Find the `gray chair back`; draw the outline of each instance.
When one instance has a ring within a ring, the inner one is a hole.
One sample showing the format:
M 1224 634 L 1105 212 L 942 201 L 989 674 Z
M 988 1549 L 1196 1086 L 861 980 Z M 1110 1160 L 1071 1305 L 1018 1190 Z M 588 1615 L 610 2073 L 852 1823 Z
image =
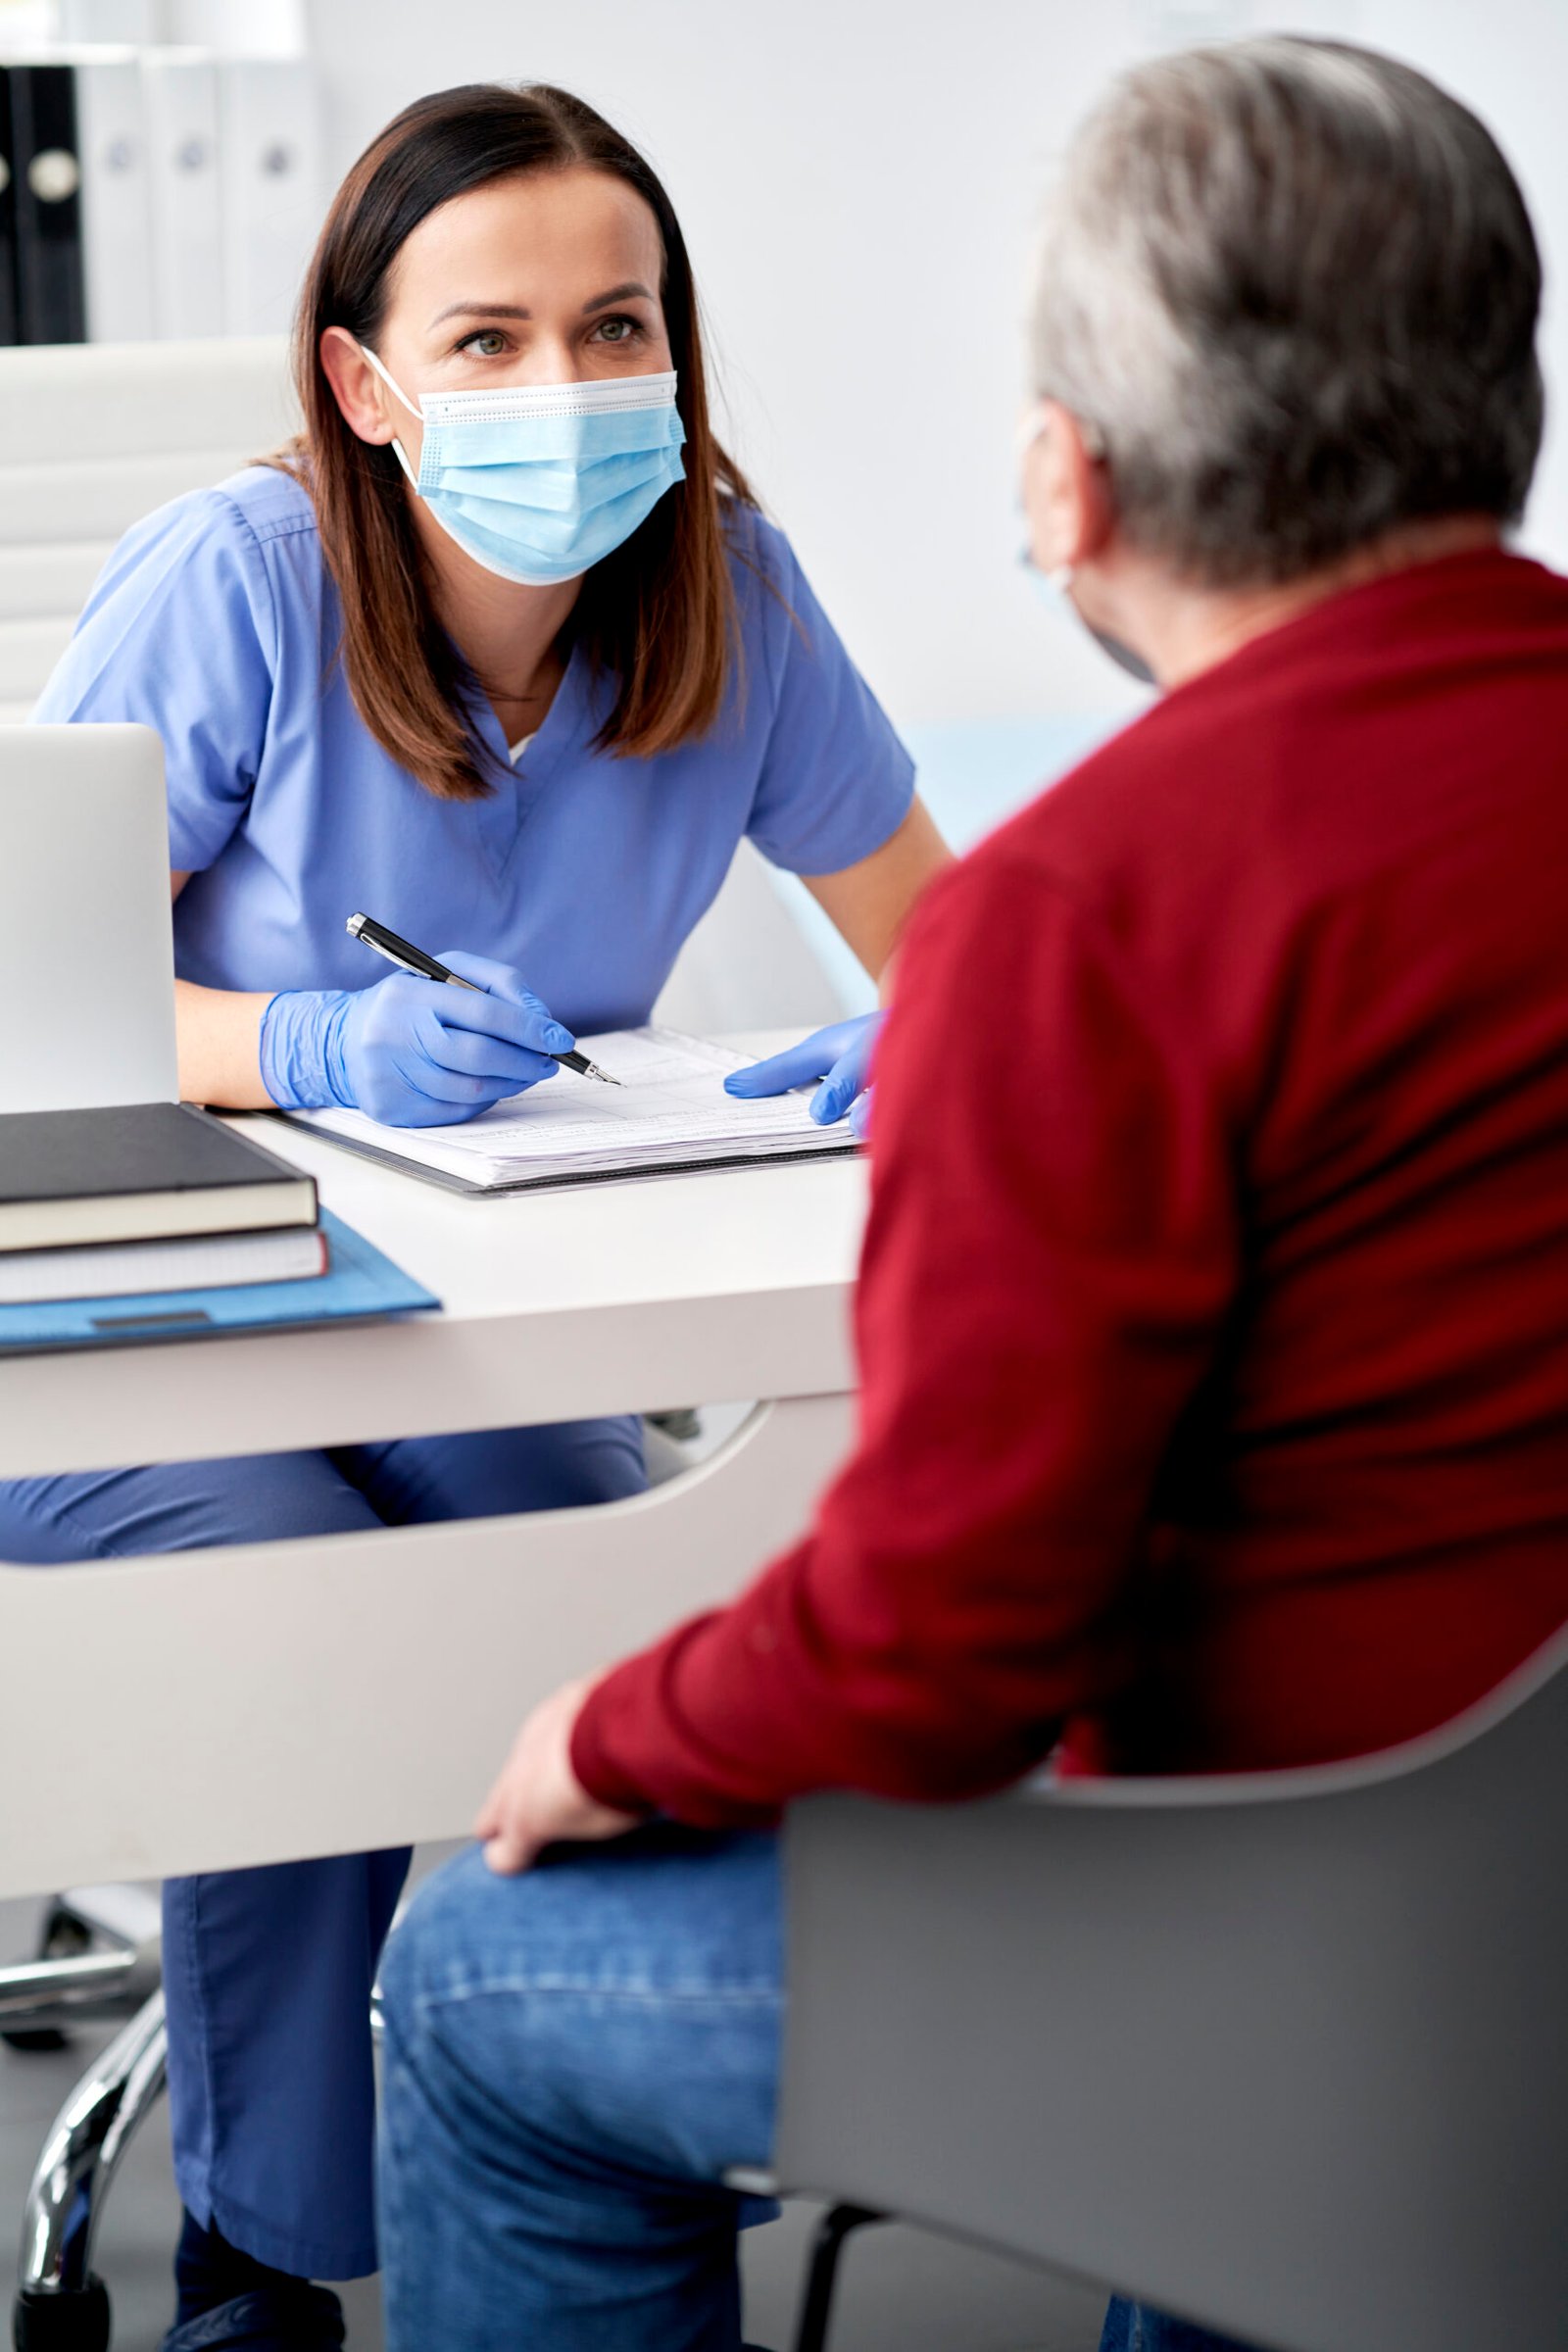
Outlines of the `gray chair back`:
M 793 2186 L 895 2213 L 1058 2268 L 1278 2352 L 1483 2352 L 1483 2346 L 1568 2344 L 1568 1632 L 1488 1700 L 1440 1733 L 1353 1765 L 1234 1779 L 1046 1783 L 974 1807 L 899 1808 L 835 1796 L 800 1806 L 787 1834 L 790 2010 L 776 2172 Z

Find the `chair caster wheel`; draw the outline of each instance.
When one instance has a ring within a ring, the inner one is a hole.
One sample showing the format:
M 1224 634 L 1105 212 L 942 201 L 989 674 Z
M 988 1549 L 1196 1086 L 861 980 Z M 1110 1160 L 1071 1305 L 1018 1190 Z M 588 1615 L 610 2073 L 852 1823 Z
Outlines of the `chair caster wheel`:
M 28 2030 L 13 2030 L 0 2033 L 0 2042 L 11 2049 L 21 2052 L 58 2052 L 70 2046 L 68 2036 L 56 2028 L 39 2028 Z
M 13 2342 L 16 2352 L 109 2352 L 112 2329 L 110 2300 L 105 2286 L 100 2278 L 91 2276 L 82 2290 L 59 2291 L 22 2288 L 13 2308 Z

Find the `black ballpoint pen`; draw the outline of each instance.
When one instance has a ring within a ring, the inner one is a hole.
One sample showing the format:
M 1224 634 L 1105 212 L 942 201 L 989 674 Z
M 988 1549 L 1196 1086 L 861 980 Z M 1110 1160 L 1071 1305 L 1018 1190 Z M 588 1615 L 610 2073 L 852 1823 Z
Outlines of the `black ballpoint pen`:
M 430 980 L 486 993 L 397 934 L 362 912 L 355 912 L 346 919 L 346 930 L 398 967 Z M 613 1086 L 621 1083 L 577 1051 L 549 1055 L 554 1060 L 580 1075 Z

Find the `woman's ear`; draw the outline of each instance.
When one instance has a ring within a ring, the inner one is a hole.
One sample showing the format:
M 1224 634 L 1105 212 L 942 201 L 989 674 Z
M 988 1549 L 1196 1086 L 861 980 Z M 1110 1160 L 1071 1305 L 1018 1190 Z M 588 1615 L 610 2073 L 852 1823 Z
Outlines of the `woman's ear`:
M 400 428 L 389 413 L 389 395 L 353 336 L 344 327 L 330 326 L 323 330 L 318 347 L 320 364 L 344 418 L 358 438 L 369 444 L 384 445 L 399 437 Z
M 1044 400 L 1039 407 L 1039 426 L 1023 458 L 1022 497 L 1029 527 L 1031 561 L 1043 574 L 1075 569 L 1101 553 L 1111 533 L 1114 518 L 1108 477 L 1094 435 L 1059 401 Z

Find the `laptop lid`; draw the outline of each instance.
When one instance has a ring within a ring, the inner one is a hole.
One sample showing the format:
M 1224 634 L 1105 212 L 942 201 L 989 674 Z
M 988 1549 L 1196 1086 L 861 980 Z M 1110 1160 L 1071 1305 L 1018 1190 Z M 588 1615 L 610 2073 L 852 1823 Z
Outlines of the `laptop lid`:
M 0 1111 L 88 1107 L 178 1099 L 170 871 L 162 741 L 142 725 L 0 726 Z

